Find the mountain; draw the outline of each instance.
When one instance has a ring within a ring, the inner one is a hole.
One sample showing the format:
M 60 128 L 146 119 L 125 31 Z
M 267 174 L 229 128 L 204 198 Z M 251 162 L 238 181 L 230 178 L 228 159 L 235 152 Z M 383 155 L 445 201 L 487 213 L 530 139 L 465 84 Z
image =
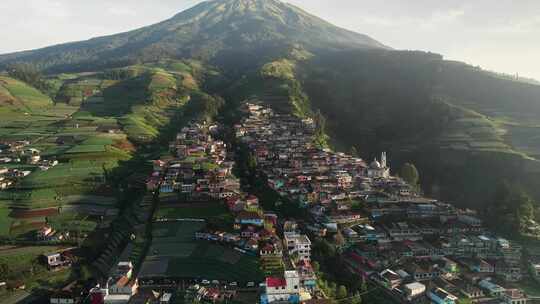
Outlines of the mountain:
M 47 71 L 81 70 L 112 66 L 120 66 L 141 61 L 154 60 L 158 58 L 195 58 L 217 62 L 226 62 L 239 53 L 249 56 L 244 61 L 256 54 L 255 62 L 265 56 L 270 57 L 295 44 L 300 44 L 312 51 L 321 49 L 364 48 L 386 48 L 382 44 L 365 35 L 356 33 L 337 27 L 294 6 L 275 0 L 216 0 L 201 3 L 163 22 L 128 32 L 105 37 L 96 38 L 85 41 L 58 45 L 37 50 L 10 54 L 0 56 L 0 66 L 15 62 L 30 62 Z

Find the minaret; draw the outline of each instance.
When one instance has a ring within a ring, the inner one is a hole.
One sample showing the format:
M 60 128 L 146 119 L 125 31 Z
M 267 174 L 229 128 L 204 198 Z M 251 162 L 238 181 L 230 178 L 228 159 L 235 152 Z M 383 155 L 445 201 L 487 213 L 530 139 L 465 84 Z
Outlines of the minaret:
M 387 159 L 386 152 L 382 152 L 381 157 L 381 167 L 383 168 L 387 168 Z

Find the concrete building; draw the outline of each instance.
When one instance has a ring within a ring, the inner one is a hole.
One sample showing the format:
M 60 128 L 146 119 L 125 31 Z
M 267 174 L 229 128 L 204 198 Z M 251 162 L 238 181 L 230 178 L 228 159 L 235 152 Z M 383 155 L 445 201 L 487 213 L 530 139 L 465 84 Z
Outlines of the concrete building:
M 284 278 L 278 278 L 272 277 L 266 278 L 265 293 L 261 297 L 261 304 L 280 303 L 299 303 L 300 299 L 300 279 L 299 274 L 295 271 L 284 271 Z
M 311 257 L 311 242 L 306 235 L 290 235 L 285 237 L 285 244 L 290 256 L 296 254 L 300 260 L 305 260 L 310 261 Z

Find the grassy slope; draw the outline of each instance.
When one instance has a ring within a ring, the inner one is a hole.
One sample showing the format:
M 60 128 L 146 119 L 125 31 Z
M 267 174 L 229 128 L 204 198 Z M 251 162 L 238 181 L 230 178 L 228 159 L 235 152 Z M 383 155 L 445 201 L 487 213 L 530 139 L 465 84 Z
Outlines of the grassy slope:
M 354 145 L 364 158 L 370 159 L 385 150 L 389 152 L 393 167 L 397 170 L 403 162 L 412 161 L 420 168 L 423 185 L 428 194 L 470 207 L 481 207 L 489 204 L 495 185 L 504 178 L 525 185 L 530 193 L 540 199 L 540 193 L 534 183 L 540 180 L 537 163 L 523 154 L 524 150 L 513 143 L 517 140 L 507 129 L 508 122 L 502 119 L 514 118 L 509 121 L 521 127 L 516 118 L 525 115 L 540 114 L 540 88 L 534 86 L 497 79 L 478 71 L 461 68 L 449 67 L 437 55 L 415 52 L 346 52 L 316 57 L 300 66 L 302 81 L 314 107 L 321 109 L 327 118 L 330 132 L 346 151 Z
M 58 97 L 61 101 L 54 106 L 49 99 L 32 88 L 12 79 L 6 78 L 2 84 L 6 84 L 22 102 L 13 106 L 12 112 L 21 111 L 25 102 L 37 109 L 37 96 L 43 99 L 43 107 L 47 107 L 47 111 L 40 113 L 46 116 L 31 113 L 23 116 L 10 115 L 8 120 L 3 121 L 9 128 L 5 135 L 13 139 L 33 139 L 32 146 L 42 150 L 45 157 L 54 157 L 61 161 L 59 165 L 47 171 L 40 171 L 31 167 L 35 172 L 18 184 L 17 189 L 0 192 L 0 203 L 4 206 L 12 206 L 30 208 L 38 208 L 83 202 L 87 204 L 86 196 L 103 196 L 98 200 L 107 201 L 114 192 L 103 193 L 100 189 L 105 180 L 104 169 L 113 170 L 123 161 L 129 159 L 133 146 L 129 141 L 142 144 L 151 141 L 160 135 L 161 128 L 167 125 L 175 112 L 183 106 L 191 93 L 200 91 L 197 78 L 207 72 L 205 67 L 196 62 L 165 61 L 154 64 L 138 65 L 110 71 L 100 74 L 78 74 L 50 76 L 50 81 L 60 82 Z M 62 145 L 57 144 L 57 140 L 60 136 L 74 138 Z M 108 128 L 115 129 L 121 128 L 125 134 L 120 133 L 114 134 L 104 133 Z M 25 220 L 14 223 L 34 227 Z M 10 220 L 6 219 L 4 223 L 8 225 Z M 27 229 L 19 229 L 22 233 Z

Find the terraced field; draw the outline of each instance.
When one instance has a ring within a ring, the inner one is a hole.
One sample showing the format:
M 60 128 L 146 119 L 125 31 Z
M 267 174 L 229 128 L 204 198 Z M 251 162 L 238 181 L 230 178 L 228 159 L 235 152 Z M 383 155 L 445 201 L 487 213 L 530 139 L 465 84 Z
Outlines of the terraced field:
M 262 274 L 259 269 L 259 262 L 257 258 L 246 255 L 224 246 L 203 241 L 194 241 L 194 233 L 204 228 L 206 224 L 201 221 L 161 221 L 153 223 L 153 238 L 151 247 L 141 269 L 140 277 L 153 277 L 194 278 L 225 281 L 236 281 L 244 284 L 251 281 L 258 282 L 262 280 Z

